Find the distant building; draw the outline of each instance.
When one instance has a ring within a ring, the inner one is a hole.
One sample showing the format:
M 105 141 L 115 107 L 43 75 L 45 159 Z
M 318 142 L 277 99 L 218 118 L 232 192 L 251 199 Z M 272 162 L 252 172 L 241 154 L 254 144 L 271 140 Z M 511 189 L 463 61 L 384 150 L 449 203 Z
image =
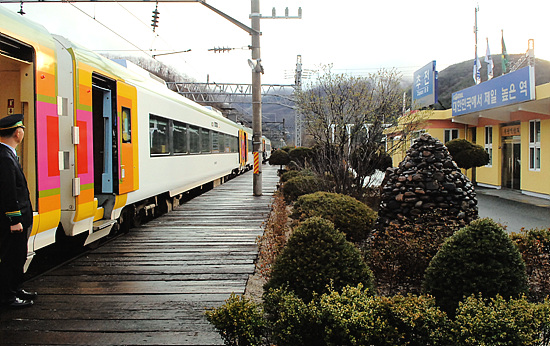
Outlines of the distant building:
M 485 83 L 458 92 L 453 94 L 453 109 L 429 111 L 417 134 L 425 132 L 430 134 L 445 143 L 456 138 L 464 138 L 482 146 L 490 155 L 489 165 L 468 170 L 469 177 L 479 185 L 496 189 L 505 188 L 517 190 L 529 195 L 550 199 L 550 83 L 534 87 L 534 79 L 530 82 L 518 72 L 517 76 L 512 73 Z M 399 129 L 395 128 L 388 133 L 388 142 L 399 135 Z M 395 166 L 403 159 L 404 151 L 393 156 Z M 522 99 L 523 95 L 528 100 Z

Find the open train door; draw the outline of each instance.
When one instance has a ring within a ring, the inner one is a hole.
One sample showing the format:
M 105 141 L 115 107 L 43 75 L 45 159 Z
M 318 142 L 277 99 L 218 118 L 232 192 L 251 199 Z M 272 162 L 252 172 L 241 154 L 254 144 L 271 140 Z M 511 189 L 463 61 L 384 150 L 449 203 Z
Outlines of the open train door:
M 115 127 L 116 113 L 116 101 L 114 97 L 116 94 L 115 82 L 105 77 L 93 74 L 92 80 L 93 116 L 93 127 L 94 167 L 94 193 L 96 196 L 101 195 L 110 195 L 118 190 L 117 167 L 114 163 L 117 156 L 117 144 Z
M 0 34 L 0 118 L 13 114 L 24 114 L 25 139 L 17 148 L 17 154 L 27 180 L 31 201 L 35 215 L 37 215 L 38 205 L 36 158 L 35 93 L 35 51 L 33 47 L 10 37 Z M 33 229 L 29 243 L 29 251 L 31 258 L 34 250 L 34 236 L 38 227 L 37 217 Z
M 248 160 L 248 150 L 247 146 L 248 142 L 247 138 L 247 134 L 244 130 L 239 130 L 239 158 L 240 168 L 242 172 L 246 169 L 246 165 Z
M 92 106 L 93 128 L 93 155 L 94 177 L 94 197 L 97 201 L 98 210 L 101 214 L 101 216 L 94 218 L 93 231 L 84 244 L 87 244 L 96 240 L 108 233 L 112 227 L 117 222 L 110 217 L 115 206 L 119 185 L 119 174 L 117 136 L 117 127 L 116 123 L 117 117 L 116 81 L 93 72 L 92 77 Z

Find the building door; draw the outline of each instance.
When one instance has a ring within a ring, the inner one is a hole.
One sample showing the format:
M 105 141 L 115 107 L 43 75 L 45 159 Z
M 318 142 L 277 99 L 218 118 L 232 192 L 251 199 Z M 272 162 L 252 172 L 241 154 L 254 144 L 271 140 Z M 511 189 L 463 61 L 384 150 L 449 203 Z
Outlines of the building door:
M 521 156 L 520 151 L 521 151 L 520 136 L 512 136 L 508 137 L 503 137 L 503 145 L 502 149 L 503 155 L 502 178 L 502 186 L 507 188 L 514 189 L 520 189 Z

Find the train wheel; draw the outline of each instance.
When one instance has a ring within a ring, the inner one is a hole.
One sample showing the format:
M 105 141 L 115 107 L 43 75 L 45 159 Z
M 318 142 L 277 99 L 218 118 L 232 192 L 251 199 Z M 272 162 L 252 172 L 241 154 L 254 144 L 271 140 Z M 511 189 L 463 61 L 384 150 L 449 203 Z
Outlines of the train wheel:
M 131 226 L 131 218 L 132 214 L 131 209 L 127 208 L 125 208 L 122 212 L 119 219 L 119 228 L 120 232 L 125 234 L 129 233 Z
M 131 226 L 132 228 L 139 227 L 141 226 L 145 218 L 145 214 L 144 209 L 136 210 L 135 211 L 135 207 L 133 211 L 131 214 L 132 215 L 131 220 Z

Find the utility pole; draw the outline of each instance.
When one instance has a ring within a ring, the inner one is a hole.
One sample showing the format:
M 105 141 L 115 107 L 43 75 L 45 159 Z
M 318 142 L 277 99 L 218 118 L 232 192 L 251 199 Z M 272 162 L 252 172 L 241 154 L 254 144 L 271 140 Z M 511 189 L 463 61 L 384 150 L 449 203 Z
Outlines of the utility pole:
M 298 110 L 295 110 L 295 147 L 302 147 L 302 117 Z M 302 59 L 301 55 L 297 55 L 297 59 L 295 75 L 295 88 L 297 92 L 301 92 L 302 82 Z
M 253 130 L 253 149 L 254 163 L 253 186 L 253 192 L 254 196 L 262 196 L 262 173 L 260 161 L 259 159 L 262 141 L 262 120 L 261 89 L 261 76 L 263 69 L 261 65 L 260 44 L 260 17 L 261 19 L 259 0 L 251 0 L 251 28 L 253 29 L 251 33 L 252 39 L 252 62 L 251 67 L 253 67 L 252 72 L 252 90 Z
M 260 47 L 260 19 L 277 19 L 281 18 L 288 19 L 294 18 L 301 19 L 302 15 L 301 7 L 298 10 L 298 16 L 293 17 L 288 15 L 288 7 L 285 11 L 285 16 L 277 17 L 274 8 L 272 12 L 272 16 L 264 17 L 260 14 L 260 7 L 259 0 L 251 0 L 251 28 L 207 3 L 206 0 L 155 0 L 157 6 L 153 14 L 152 26 L 154 30 L 158 25 L 158 2 L 182 2 L 199 3 L 226 19 L 251 35 L 252 39 L 252 60 L 248 60 L 252 70 L 253 133 L 254 176 L 253 179 L 253 194 L 256 196 L 262 196 L 262 181 L 261 168 L 259 162 L 259 156 L 261 148 L 262 140 L 261 95 L 261 75 L 264 71 L 261 64 Z M 150 0 L 72 0 L 71 2 L 147 2 Z M 24 2 L 58 2 L 58 0 L 27 0 Z M 19 2 L 22 0 L 0 0 L 0 3 L 8 3 Z M 20 13 L 25 14 L 21 9 Z

